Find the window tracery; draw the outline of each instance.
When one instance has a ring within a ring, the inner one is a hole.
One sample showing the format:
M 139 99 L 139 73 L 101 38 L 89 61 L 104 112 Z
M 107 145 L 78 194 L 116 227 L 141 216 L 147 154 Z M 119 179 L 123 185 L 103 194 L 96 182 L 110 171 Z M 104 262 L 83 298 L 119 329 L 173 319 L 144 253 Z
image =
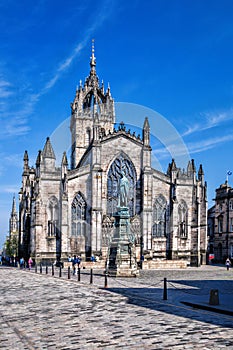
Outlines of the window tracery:
M 166 235 L 166 226 L 167 204 L 165 199 L 161 194 L 160 196 L 156 198 L 153 208 L 153 220 L 152 235 L 155 237 L 165 237 Z
M 58 201 L 56 197 L 54 196 L 53 196 L 49 199 L 47 211 L 48 219 L 48 236 L 52 237 L 56 237 L 57 236 L 58 228 L 58 220 L 59 216 L 58 207 Z
M 186 203 L 183 201 L 179 204 L 178 209 L 178 236 L 181 238 L 187 238 L 188 232 L 188 211 Z
M 74 236 L 78 236 L 85 235 L 86 223 L 86 203 L 81 193 L 79 192 L 75 197 L 72 203 L 71 210 L 71 222 L 72 220 L 71 227 L 71 235 Z

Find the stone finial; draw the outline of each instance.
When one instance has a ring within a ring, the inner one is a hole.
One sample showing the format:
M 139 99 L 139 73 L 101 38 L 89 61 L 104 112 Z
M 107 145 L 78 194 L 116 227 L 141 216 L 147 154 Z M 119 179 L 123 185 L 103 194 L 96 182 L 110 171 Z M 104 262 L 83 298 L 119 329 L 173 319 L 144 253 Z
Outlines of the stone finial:
M 149 146 L 150 144 L 150 127 L 148 119 L 148 117 L 145 117 L 143 128 L 143 142 L 145 146 Z

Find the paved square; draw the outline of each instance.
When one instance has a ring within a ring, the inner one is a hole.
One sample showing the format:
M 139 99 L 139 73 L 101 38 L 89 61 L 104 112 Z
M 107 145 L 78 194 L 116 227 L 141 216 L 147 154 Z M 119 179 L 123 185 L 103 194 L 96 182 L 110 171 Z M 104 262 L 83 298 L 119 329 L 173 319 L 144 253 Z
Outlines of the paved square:
M 0 313 L 1 317 L 0 344 L 0 349 L 116 349 L 120 348 L 129 349 L 225 349 L 233 349 L 233 316 L 225 315 L 191 308 L 181 304 L 180 300 L 185 297 L 190 300 L 200 294 L 208 300 L 209 288 L 215 285 L 224 287 L 224 292 L 232 297 L 233 269 L 228 274 L 224 268 L 210 267 L 205 268 L 170 271 L 143 271 L 140 278 L 132 279 L 108 279 L 108 289 L 100 288 L 104 286 L 104 277 L 93 275 L 93 285 L 89 285 L 89 275 L 86 270 L 81 276 L 81 282 L 77 282 L 77 276 L 72 276 L 69 281 L 64 270 L 62 279 L 58 277 L 57 270 L 54 276 L 22 270 L 0 267 L 1 285 L 1 296 Z M 167 277 L 170 284 L 168 291 L 168 300 L 163 300 L 163 277 Z

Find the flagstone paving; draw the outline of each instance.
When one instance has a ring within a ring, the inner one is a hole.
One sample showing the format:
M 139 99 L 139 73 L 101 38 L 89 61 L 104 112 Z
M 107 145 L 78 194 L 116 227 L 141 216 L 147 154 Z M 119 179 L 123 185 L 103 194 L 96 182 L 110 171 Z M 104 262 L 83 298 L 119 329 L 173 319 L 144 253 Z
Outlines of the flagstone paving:
M 71 279 L 67 279 L 67 271 L 63 270 L 62 278 L 58 278 L 58 270 L 55 271 L 55 276 L 51 276 L 51 271 L 39 273 L 32 271 L 0 267 L 1 291 L 0 314 L 1 318 L 0 337 L 0 349 L 101 349 L 202 349 L 233 349 L 233 316 L 191 308 L 179 303 L 183 299 L 203 298 L 208 302 L 208 295 L 211 288 L 218 288 L 220 293 L 220 307 L 224 298 L 233 297 L 233 269 L 228 272 L 223 268 L 211 267 L 196 269 L 165 271 L 143 271 L 140 278 L 126 279 L 120 279 L 108 278 L 108 288 L 104 288 L 104 278 L 101 274 L 93 276 L 93 284 L 89 284 L 90 278 L 88 271 L 82 271 L 81 282 L 77 282 L 77 276 L 71 275 Z M 163 300 L 164 277 L 168 278 L 168 300 Z

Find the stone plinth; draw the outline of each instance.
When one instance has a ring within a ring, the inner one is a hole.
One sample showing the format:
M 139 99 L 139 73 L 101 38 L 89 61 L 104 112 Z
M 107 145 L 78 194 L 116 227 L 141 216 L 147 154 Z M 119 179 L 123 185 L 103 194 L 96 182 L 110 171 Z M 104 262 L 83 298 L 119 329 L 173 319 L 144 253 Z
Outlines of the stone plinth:
M 119 277 L 136 277 L 139 273 L 136 262 L 135 249 L 134 245 L 129 241 L 130 223 L 129 219 L 130 217 L 129 212 L 127 207 L 120 207 L 115 217 L 115 231 L 113 239 L 110 246 L 110 249 L 108 265 L 108 271 L 109 275 Z

